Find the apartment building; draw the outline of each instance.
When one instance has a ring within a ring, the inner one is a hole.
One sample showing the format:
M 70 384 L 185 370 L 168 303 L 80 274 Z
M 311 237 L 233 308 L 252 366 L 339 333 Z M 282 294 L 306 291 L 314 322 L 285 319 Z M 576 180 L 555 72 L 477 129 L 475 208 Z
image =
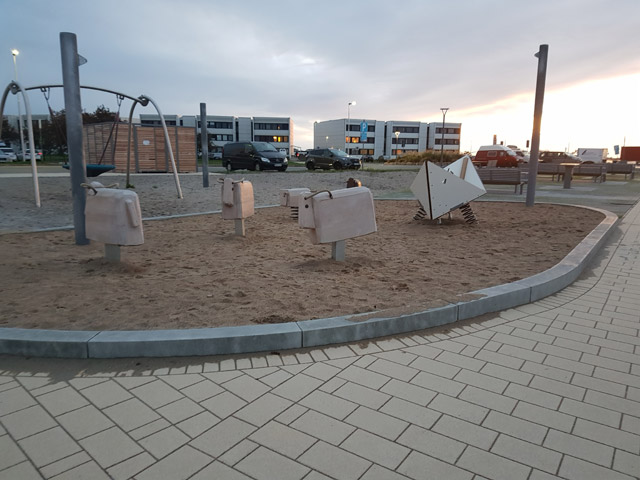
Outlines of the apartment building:
M 443 131 L 442 123 L 427 123 L 415 121 L 385 121 L 366 119 L 343 119 L 314 122 L 314 148 L 328 147 L 339 148 L 352 155 L 359 156 L 369 156 L 375 158 L 382 156 L 389 158 L 408 152 L 419 152 L 427 150 L 440 150 L 444 144 L 444 150 L 459 151 L 461 123 L 445 123 Z
M 286 150 L 289 156 L 293 153 L 293 123 L 291 117 L 243 117 L 207 115 L 206 124 L 210 142 L 210 152 L 214 154 L 221 154 L 223 146 L 227 143 L 241 141 L 262 141 L 272 143 L 277 149 Z M 196 128 L 200 133 L 200 115 L 192 116 L 164 115 L 166 124 Z M 148 114 L 140 114 L 141 125 L 160 125 L 160 119 L 158 115 Z

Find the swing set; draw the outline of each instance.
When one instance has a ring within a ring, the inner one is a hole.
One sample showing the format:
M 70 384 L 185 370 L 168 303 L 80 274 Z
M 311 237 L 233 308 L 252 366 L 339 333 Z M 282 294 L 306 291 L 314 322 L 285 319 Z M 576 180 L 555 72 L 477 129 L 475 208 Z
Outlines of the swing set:
M 179 198 L 183 198 L 172 148 L 164 117 L 157 104 L 149 96 L 141 95 L 136 98 L 123 93 L 98 87 L 80 85 L 80 88 L 100 91 L 116 95 L 118 109 L 111 127 L 109 137 L 103 148 L 98 163 L 86 165 L 86 176 L 95 177 L 101 174 L 115 169 L 115 149 L 118 133 L 118 126 L 120 122 L 120 110 L 122 102 L 125 98 L 133 101 L 128 121 L 126 184 L 130 186 L 131 147 L 132 123 L 134 109 L 138 103 L 144 107 L 151 103 L 155 108 L 160 118 L 164 134 L 166 146 L 173 172 L 174 179 Z M 25 105 L 28 129 L 29 144 L 34 146 L 34 140 L 32 120 L 30 105 L 26 91 L 39 89 L 43 94 L 53 121 L 60 136 L 66 140 L 63 129 L 54 120 L 53 111 L 49 102 L 50 88 L 64 88 L 64 85 L 44 85 L 24 88 L 16 81 L 12 81 L 6 88 L 0 101 L 0 118 L 2 118 L 7 97 L 10 91 L 13 95 L 21 94 Z M 35 196 L 37 206 L 41 207 L 34 148 L 31 148 L 31 162 Z M 103 163 L 110 143 L 111 145 L 111 164 Z M 70 169 L 69 164 L 64 164 L 63 168 Z M 0 139 L 2 132 L 0 123 Z
M 118 108 L 111 126 L 108 137 L 103 147 L 98 163 L 86 163 L 86 171 L 87 177 L 96 177 L 101 174 L 115 169 L 115 156 L 118 133 L 118 128 L 120 121 L 120 108 L 125 97 L 120 94 L 116 94 L 116 99 Z M 42 92 L 46 102 L 50 116 L 60 139 L 66 144 L 66 136 L 55 116 L 49 101 L 51 87 L 48 86 L 44 87 L 40 87 L 40 91 Z M 111 144 L 111 164 L 103 164 L 103 161 L 110 144 Z M 68 163 L 61 166 L 68 170 L 70 168 Z

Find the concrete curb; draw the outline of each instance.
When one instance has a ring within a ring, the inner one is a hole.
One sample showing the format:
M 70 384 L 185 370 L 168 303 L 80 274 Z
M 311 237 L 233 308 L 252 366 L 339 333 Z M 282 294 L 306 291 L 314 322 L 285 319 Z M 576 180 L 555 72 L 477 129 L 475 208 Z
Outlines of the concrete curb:
M 543 272 L 519 281 L 470 292 L 481 297 L 473 300 L 390 318 L 384 311 L 280 324 L 176 330 L 120 331 L 70 331 L 0 328 L 0 354 L 43 357 L 80 358 L 160 357 L 234 354 L 282 350 L 350 342 L 420 330 L 511 308 L 535 301 L 557 292 L 575 281 L 606 241 L 618 221 L 618 216 L 605 210 L 574 205 L 578 207 L 598 211 L 605 215 L 605 219 L 557 265 Z

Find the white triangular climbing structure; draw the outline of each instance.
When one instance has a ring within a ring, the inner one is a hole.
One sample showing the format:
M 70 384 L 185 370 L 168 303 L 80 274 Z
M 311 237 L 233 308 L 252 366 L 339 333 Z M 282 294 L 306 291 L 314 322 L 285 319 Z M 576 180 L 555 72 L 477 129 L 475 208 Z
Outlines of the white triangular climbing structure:
M 430 219 L 435 219 L 485 194 L 485 188 L 468 156 L 465 156 L 443 169 L 430 162 L 424 163 L 411 185 L 410 189 L 416 197 Z

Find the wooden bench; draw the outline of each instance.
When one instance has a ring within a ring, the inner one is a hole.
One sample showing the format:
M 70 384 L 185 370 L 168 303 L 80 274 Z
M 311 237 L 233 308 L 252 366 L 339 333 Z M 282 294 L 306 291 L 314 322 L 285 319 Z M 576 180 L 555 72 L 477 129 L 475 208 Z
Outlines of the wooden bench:
M 478 175 L 483 184 L 510 185 L 514 185 L 514 193 L 518 193 L 518 187 L 520 187 L 520 194 L 523 194 L 523 187 L 527 182 L 527 174 L 519 169 L 517 168 L 482 168 L 477 169 Z
M 606 163 L 606 169 L 607 173 L 612 174 L 624 174 L 626 181 L 628 174 L 630 177 L 630 179 L 634 179 L 635 173 L 635 165 L 633 164 L 623 163 L 617 162 L 615 163 Z
M 579 176 L 588 176 L 593 177 L 593 181 L 602 183 L 606 181 L 606 177 L 607 169 L 606 165 L 602 164 L 584 164 L 574 167 L 572 174 L 574 177 Z

